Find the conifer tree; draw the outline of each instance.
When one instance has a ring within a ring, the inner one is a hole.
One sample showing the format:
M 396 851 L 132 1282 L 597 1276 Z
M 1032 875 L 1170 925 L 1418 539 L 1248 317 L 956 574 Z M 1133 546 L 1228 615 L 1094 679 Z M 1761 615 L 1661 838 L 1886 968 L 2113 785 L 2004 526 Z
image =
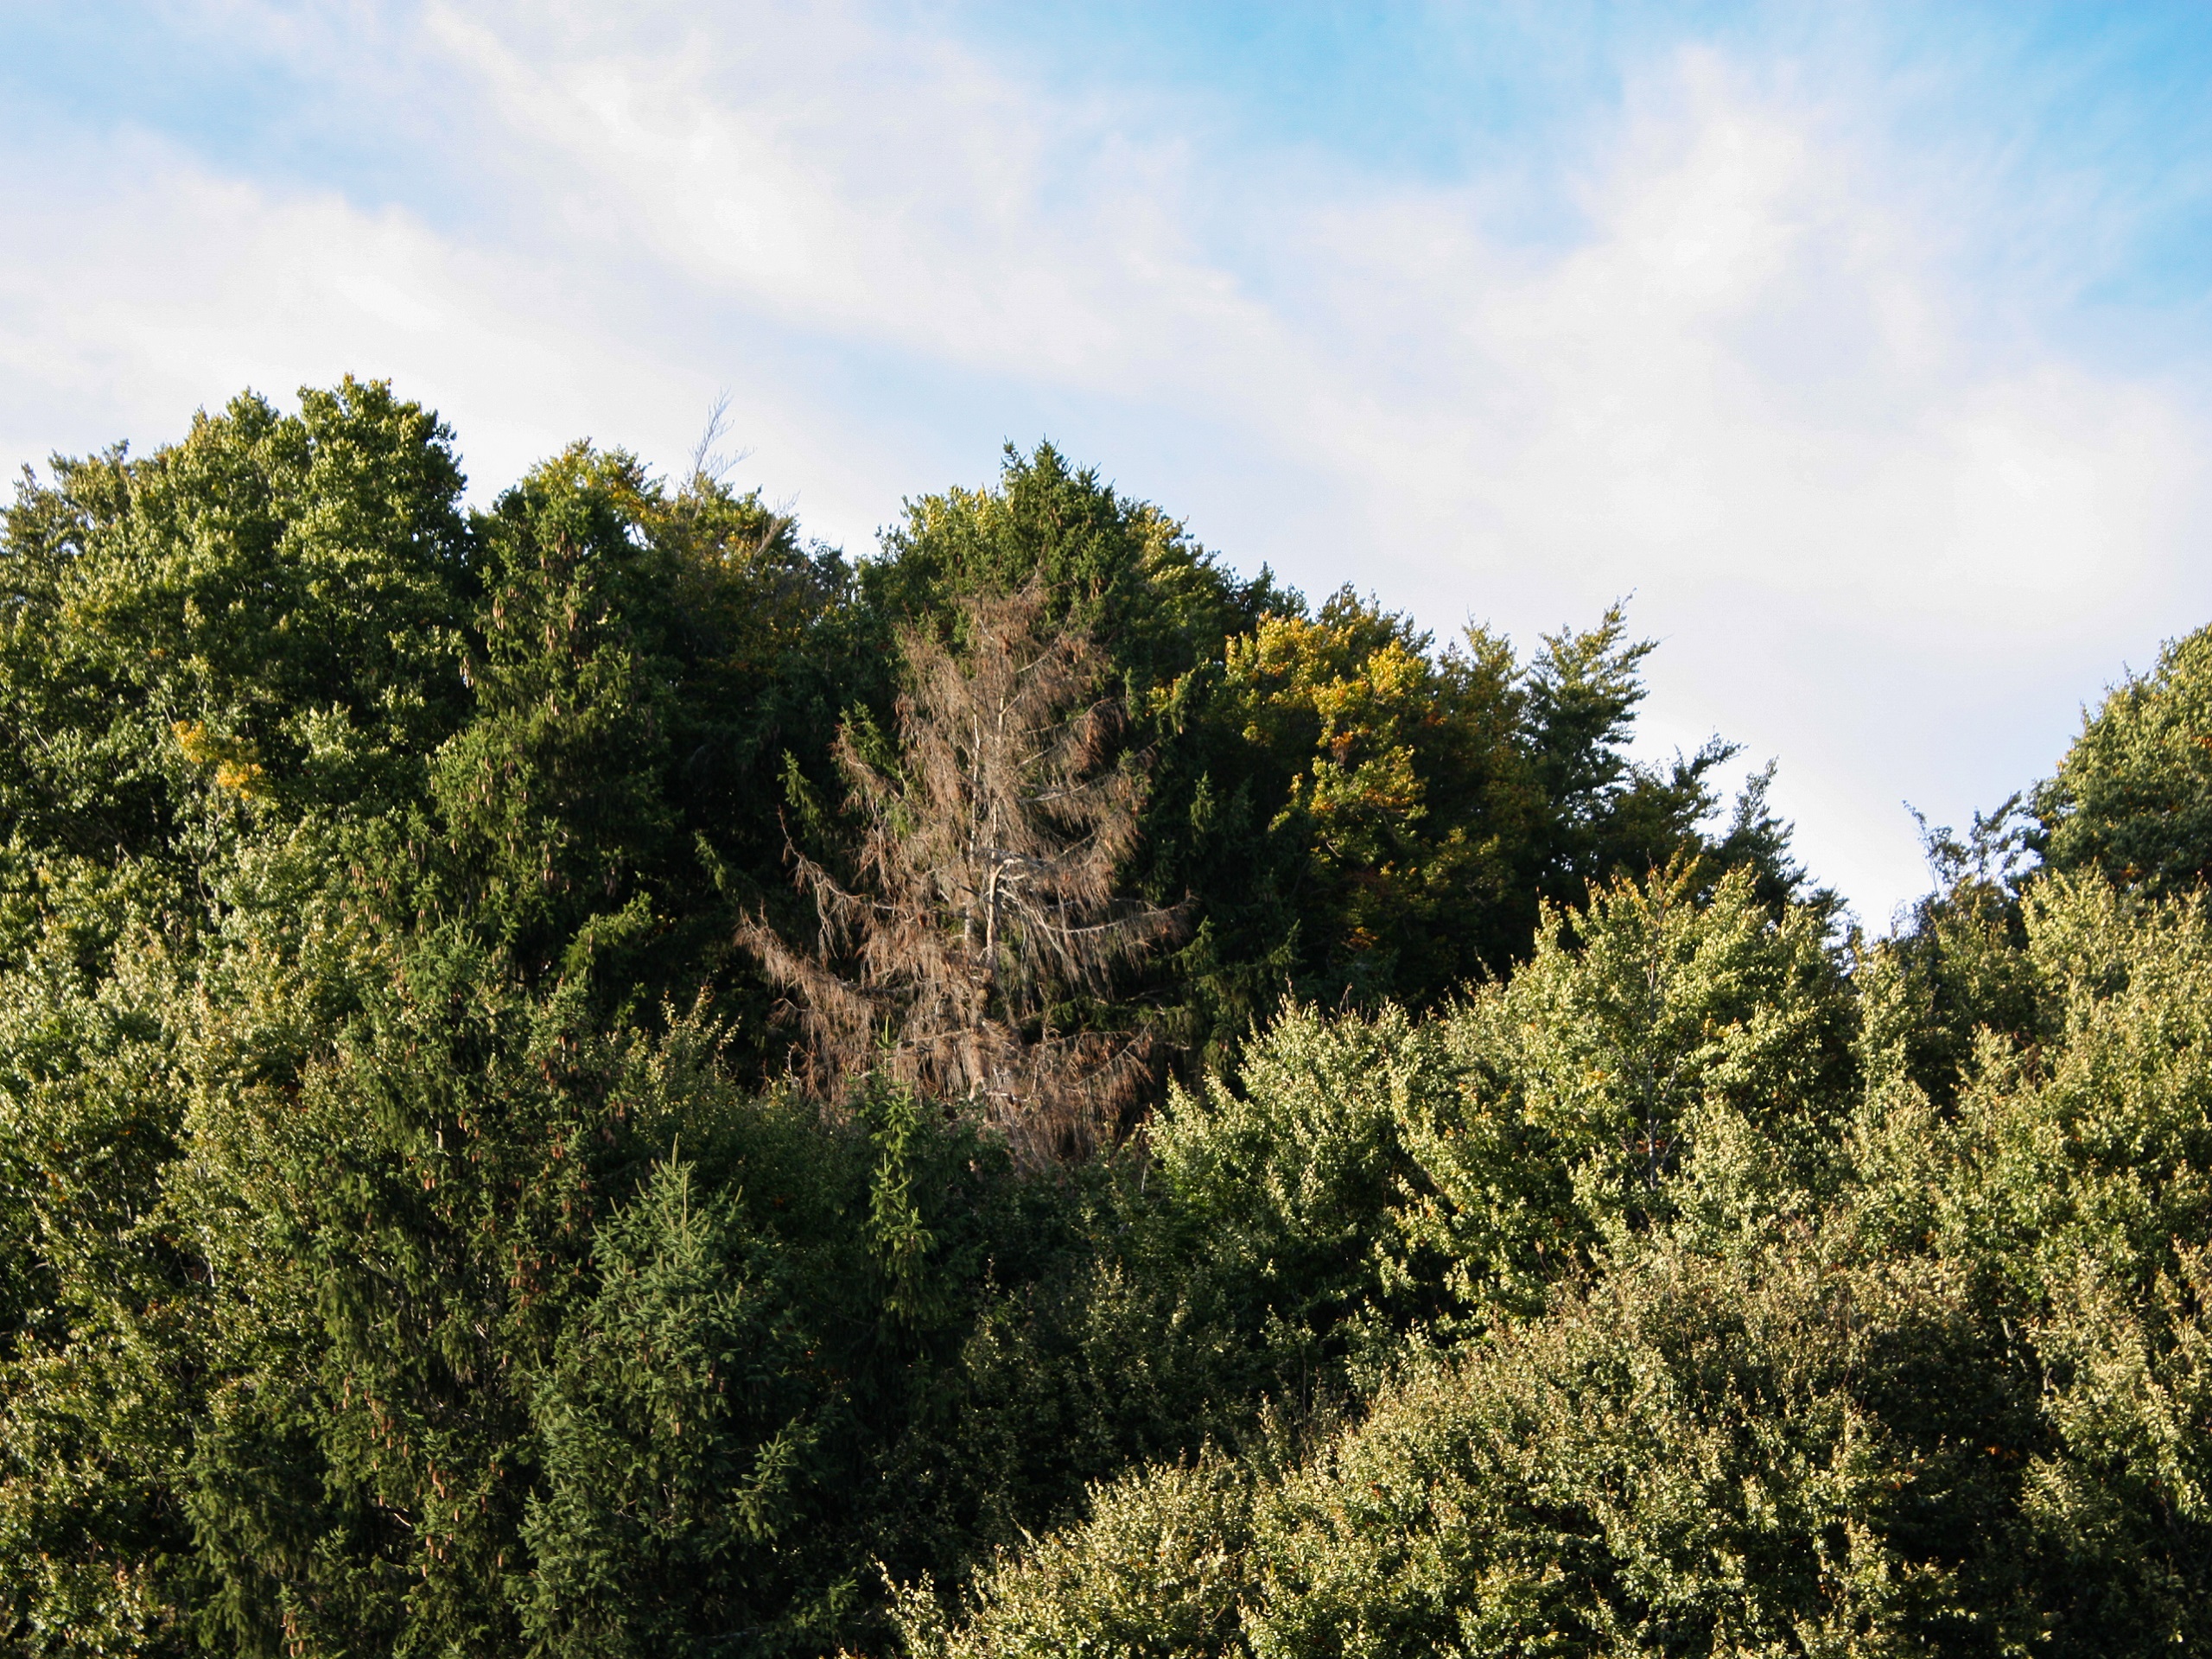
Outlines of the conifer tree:
M 1033 1160 L 1081 1154 L 1112 1128 L 1149 1072 L 1153 1044 L 1142 1029 L 1110 1034 L 1072 1023 L 1072 1000 L 1110 996 L 1115 971 L 1178 930 L 1177 911 L 1120 899 L 1115 884 L 1135 842 L 1145 786 L 1141 759 L 1115 753 L 1123 727 L 1117 703 L 1098 696 L 1104 658 L 1086 632 L 1048 626 L 1046 588 L 1034 580 L 1013 594 L 969 598 L 958 611 L 964 652 L 918 628 L 900 638 L 912 688 L 898 702 L 899 743 L 894 766 L 869 757 L 863 734 L 849 725 L 836 750 L 861 828 L 850 886 L 815 859 L 793 852 L 797 883 L 814 899 L 821 925 L 816 950 L 796 949 L 758 918 L 742 934 L 773 977 L 796 995 L 807 1040 L 806 1067 L 816 1087 L 835 1096 L 876 1065 L 929 1096 L 959 1104 L 1005 1132 L 1020 1154 Z

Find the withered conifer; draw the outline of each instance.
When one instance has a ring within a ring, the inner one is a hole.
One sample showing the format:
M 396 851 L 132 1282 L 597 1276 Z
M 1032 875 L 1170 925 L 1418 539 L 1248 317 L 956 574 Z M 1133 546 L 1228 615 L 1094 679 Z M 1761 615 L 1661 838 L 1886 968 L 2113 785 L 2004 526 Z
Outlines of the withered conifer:
M 1110 995 L 1115 973 L 1181 931 L 1183 912 L 1120 897 L 1116 882 L 1135 844 L 1147 785 L 1142 756 L 1126 750 L 1123 709 L 1103 693 L 1108 661 L 1087 632 L 1052 620 L 1046 586 L 1035 580 L 1011 594 L 970 598 L 960 609 L 954 645 L 918 628 L 899 637 L 909 688 L 898 702 L 898 760 L 887 769 L 868 758 L 849 728 L 835 749 L 860 829 L 849 885 L 819 861 L 791 850 L 796 884 L 813 899 L 820 923 L 814 949 L 798 948 L 757 917 L 740 937 L 793 999 L 805 1038 L 804 1071 L 812 1087 L 835 1099 L 873 1070 L 995 1126 L 1022 1160 L 1035 1165 L 1083 1154 L 1116 1128 L 1155 1071 L 1157 1039 L 1147 1029 L 1099 1031 L 1071 1017 Z

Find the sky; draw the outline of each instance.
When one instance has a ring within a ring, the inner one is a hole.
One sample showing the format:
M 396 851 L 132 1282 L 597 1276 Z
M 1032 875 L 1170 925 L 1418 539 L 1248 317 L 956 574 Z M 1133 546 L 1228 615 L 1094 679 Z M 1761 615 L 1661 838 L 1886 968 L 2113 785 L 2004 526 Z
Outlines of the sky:
M 582 436 L 680 468 L 721 397 L 741 482 L 795 510 L 808 534 L 864 554 L 910 496 L 994 477 L 1002 445 L 1050 440 L 1249 573 L 1265 564 L 1316 599 L 1348 582 L 1446 638 L 1472 621 L 1530 648 L 1621 599 L 1652 655 L 1638 752 L 1656 760 L 1720 734 L 1765 763 L 1804 860 L 1878 930 L 1929 881 L 1911 810 L 1956 824 L 2049 772 L 2102 690 L 2212 616 L 2212 13 L 2200 5 L 1492 5 L 1233 3 L 338 4 L 172 3 L 0 4 L 0 465 L 168 440 L 247 386 L 281 400 L 348 373 L 388 378 L 450 422 L 479 500 Z

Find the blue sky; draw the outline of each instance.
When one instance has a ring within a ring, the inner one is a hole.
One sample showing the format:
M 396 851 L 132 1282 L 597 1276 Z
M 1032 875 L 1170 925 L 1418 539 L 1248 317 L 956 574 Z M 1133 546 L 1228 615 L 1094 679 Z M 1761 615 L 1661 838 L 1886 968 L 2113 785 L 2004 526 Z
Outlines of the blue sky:
M 1644 743 L 1656 754 L 1719 732 L 1782 762 L 1777 791 L 1809 860 L 1877 927 L 1925 880 L 1905 801 L 1951 822 L 2046 772 L 2100 688 L 2211 615 L 2212 13 L 2199 6 L 1022 5 L 289 5 L 173 3 L 0 10 L 0 463 L 168 436 L 236 391 L 384 374 L 448 415 L 480 492 L 580 435 L 677 463 L 723 390 L 752 481 L 825 538 L 862 550 L 907 494 L 989 477 L 1001 442 L 1051 437 L 1247 569 L 1265 562 L 1316 594 L 1350 580 L 1446 632 L 1472 618 L 1533 639 L 1629 594 L 1633 623 L 1657 638 Z

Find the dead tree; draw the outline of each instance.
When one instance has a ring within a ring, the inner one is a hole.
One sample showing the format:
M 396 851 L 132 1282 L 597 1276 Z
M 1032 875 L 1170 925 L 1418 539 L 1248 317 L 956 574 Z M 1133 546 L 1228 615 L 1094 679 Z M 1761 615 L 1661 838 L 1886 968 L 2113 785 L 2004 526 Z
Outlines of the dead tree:
M 1156 1043 L 1147 1030 L 1110 1032 L 1055 1025 L 1055 1009 L 1104 1001 L 1117 971 L 1182 930 L 1183 912 L 1118 898 L 1116 880 L 1136 842 L 1147 783 L 1139 757 L 1119 751 L 1124 723 L 1119 703 L 1100 696 L 1108 664 L 1087 634 L 1049 624 L 1045 588 L 1034 582 L 1014 594 L 968 601 L 960 615 L 961 651 L 916 629 L 899 639 L 909 689 L 898 702 L 898 762 L 887 770 L 864 755 L 848 728 L 835 750 L 859 833 L 850 886 L 793 847 L 794 880 L 813 899 L 820 926 L 814 950 L 797 949 L 757 917 L 740 937 L 789 995 L 802 1022 L 808 1080 L 834 1099 L 873 1069 L 996 1126 L 1026 1163 L 1081 1156 L 1118 1123 L 1154 1074 Z

